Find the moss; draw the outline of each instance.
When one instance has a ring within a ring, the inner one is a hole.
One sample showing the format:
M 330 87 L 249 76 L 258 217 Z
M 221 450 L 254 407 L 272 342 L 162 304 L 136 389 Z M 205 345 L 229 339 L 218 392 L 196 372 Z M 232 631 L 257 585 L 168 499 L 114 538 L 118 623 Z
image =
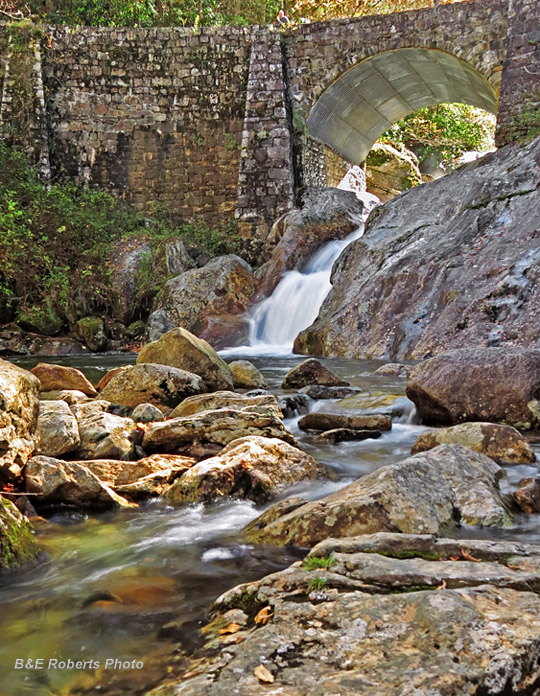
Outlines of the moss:
M 309 571 L 313 570 L 322 569 L 328 569 L 335 563 L 335 559 L 331 556 L 327 557 L 307 556 L 302 563 L 302 568 Z
M 398 559 L 407 559 L 418 558 L 429 561 L 438 561 L 442 560 L 440 554 L 434 551 L 430 552 L 431 551 L 405 550 L 398 551 L 372 550 L 368 549 L 363 551 L 365 553 L 374 553 L 386 557 Z
M 14 568 L 25 563 L 35 560 L 39 553 L 39 549 L 33 535 L 31 526 L 27 519 L 19 513 L 14 504 L 0 497 L 0 571 Z

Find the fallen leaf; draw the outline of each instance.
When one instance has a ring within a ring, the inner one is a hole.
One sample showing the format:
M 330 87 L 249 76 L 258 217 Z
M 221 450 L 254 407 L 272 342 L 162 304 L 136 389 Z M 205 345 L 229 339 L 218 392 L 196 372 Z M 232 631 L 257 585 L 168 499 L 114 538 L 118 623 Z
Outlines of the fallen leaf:
M 458 556 L 452 556 L 451 555 L 450 560 L 455 562 L 460 560 L 460 557 Z
M 262 609 L 258 612 L 254 619 L 255 623 L 258 624 L 265 625 L 273 615 L 271 612 L 271 607 L 268 605 Z
M 241 629 L 242 627 L 240 624 L 233 622 L 221 629 L 219 629 L 219 634 L 231 634 L 235 633 Z
M 260 664 L 254 670 L 254 674 L 260 682 L 268 683 L 272 683 L 276 680 L 274 677 L 264 665 Z
M 244 634 L 245 635 L 238 633 L 240 634 L 234 635 L 226 635 L 222 641 L 224 645 L 237 644 L 241 643 L 242 642 L 246 639 L 246 635 Z
M 521 570 L 520 566 L 516 565 L 514 565 L 509 563 L 508 562 L 507 567 L 512 570 L 517 571 Z
M 447 589 L 447 584 L 444 578 L 440 586 L 437 587 L 438 590 L 443 590 Z
M 482 562 L 482 559 L 477 558 L 468 553 L 465 549 L 461 549 L 461 553 L 464 560 L 475 562 Z

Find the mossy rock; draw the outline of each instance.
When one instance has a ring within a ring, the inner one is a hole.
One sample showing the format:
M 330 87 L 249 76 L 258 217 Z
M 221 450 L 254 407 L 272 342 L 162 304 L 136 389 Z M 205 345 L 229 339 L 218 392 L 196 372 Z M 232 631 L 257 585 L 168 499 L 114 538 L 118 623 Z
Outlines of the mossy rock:
M 39 548 L 33 536 L 32 528 L 29 522 L 19 511 L 12 502 L 0 496 L 0 571 L 11 569 L 35 560 L 39 553 Z
M 19 312 L 17 315 L 17 323 L 23 330 L 39 334 L 50 336 L 59 334 L 62 330 L 64 325 L 62 320 L 52 310 L 33 307 L 25 312 Z
M 107 347 L 107 338 L 105 332 L 105 326 L 103 320 L 97 317 L 90 316 L 80 319 L 76 324 L 76 331 L 77 337 L 85 343 L 90 350 L 97 352 L 103 350 Z

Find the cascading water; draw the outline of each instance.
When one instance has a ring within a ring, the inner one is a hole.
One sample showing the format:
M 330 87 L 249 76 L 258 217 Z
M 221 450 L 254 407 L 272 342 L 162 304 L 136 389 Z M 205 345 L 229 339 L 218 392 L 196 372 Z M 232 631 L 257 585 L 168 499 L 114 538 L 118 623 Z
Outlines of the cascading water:
M 271 296 L 262 301 L 254 310 L 250 322 L 249 342 L 251 347 L 256 348 L 259 353 L 269 350 L 275 353 L 291 353 L 295 337 L 316 319 L 321 306 L 331 288 L 330 278 L 333 265 L 343 250 L 353 241 L 362 236 L 364 229 L 363 224 L 345 239 L 330 242 L 323 246 L 309 261 L 302 272 L 296 270 L 285 273 Z

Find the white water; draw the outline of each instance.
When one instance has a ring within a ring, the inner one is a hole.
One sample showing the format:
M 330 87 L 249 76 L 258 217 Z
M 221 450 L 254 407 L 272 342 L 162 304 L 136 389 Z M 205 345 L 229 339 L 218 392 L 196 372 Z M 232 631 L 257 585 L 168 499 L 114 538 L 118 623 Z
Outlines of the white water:
M 296 270 L 285 273 L 271 296 L 255 307 L 250 320 L 249 345 L 259 353 L 270 352 L 274 354 L 290 354 L 295 339 L 298 334 L 313 323 L 317 317 L 321 306 L 331 288 L 330 278 L 333 265 L 343 250 L 353 241 L 362 236 L 364 229 L 363 224 L 345 239 L 330 242 L 323 246 L 309 261 L 302 272 Z

